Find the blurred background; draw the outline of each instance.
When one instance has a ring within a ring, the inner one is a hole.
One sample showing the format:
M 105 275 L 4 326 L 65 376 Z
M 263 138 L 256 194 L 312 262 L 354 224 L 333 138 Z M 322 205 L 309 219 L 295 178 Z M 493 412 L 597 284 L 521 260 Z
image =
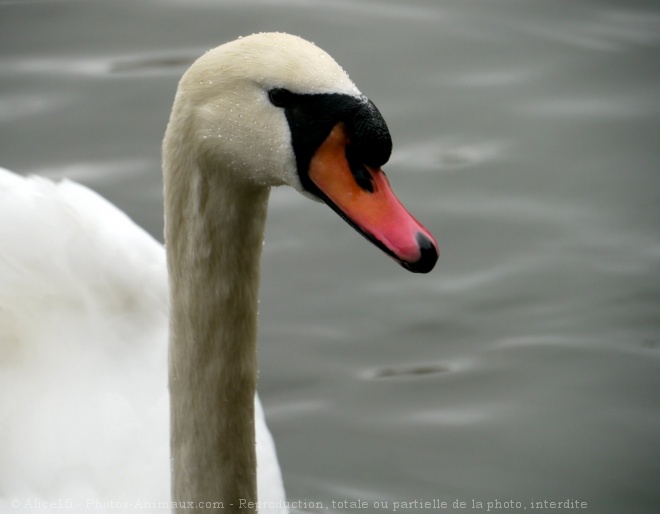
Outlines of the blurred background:
M 307 38 L 332 54 L 385 116 L 394 140 L 394 154 L 385 169 L 402 202 L 437 236 L 442 252 L 437 268 L 427 277 L 406 273 L 374 249 L 328 209 L 285 189 L 273 191 L 263 263 L 260 334 L 260 393 L 277 446 L 289 499 L 325 502 L 352 500 L 393 501 L 521 501 L 585 501 L 591 513 L 656 513 L 660 506 L 660 10 L 658 2 L 526 0 L 280 0 L 0 1 L 0 165 L 21 173 L 76 179 L 101 193 L 162 241 L 160 144 L 179 77 L 194 58 L 213 46 L 256 31 L 286 31 Z

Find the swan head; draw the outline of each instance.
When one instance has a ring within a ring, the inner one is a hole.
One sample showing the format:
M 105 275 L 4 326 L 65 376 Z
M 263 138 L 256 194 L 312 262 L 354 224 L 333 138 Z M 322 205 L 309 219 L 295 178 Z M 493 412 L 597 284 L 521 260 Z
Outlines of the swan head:
M 186 145 L 202 168 L 226 175 L 226 179 L 236 183 L 264 187 L 288 185 L 309 197 L 327 204 L 360 233 L 404 267 L 412 271 L 426 273 L 432 269 L 438 257 L 438 247 L 432 235 L 406 210 L 393 193 L 381 168 L 391 156 L 392 144 L 387 125 L 375 105 L 359 91 L 344 71 L 329 54 L 306 40 L 284 33 L 260 33 L 238 39 L 209 51 L 197 60 L 180 80 L 168 132 L 173 124 L 187 124 L 185 132 L 193 138 Z

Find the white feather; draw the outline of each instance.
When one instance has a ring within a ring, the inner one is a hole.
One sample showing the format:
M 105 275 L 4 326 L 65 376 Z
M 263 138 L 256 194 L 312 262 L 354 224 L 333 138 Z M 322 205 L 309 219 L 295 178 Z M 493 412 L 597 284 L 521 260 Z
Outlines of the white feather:
M 41 178 L 24 178 L 0 168 L 0 413 L 0 512 L 10 511 L 11 501 L 47 502 L 71 499 L 75 510 L 105 502 L 169 502 L 169 405 L 167 387 L 168 294 L 164 247 L 118 209 L 84 186 L 66 180 L 57 184 Z M 255 397 L 259 502 L 281 502 L 284 498 L 282 481 L 272 440 L 259 401 Z

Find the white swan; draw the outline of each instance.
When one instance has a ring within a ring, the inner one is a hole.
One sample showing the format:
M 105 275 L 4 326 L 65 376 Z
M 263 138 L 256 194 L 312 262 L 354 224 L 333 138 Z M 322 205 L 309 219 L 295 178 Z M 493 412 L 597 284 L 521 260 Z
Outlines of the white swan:
M 260 260 L 269 187 L 285 183 L 333 208 L 356 229 L 410 271 L 429 272 L 437 258 L 437 246 L 431 235 L 397 202 L 380 167 L 389 158 L 391 143 L 387 127 L 375 106 L 362 95 L 332 58 L 313 44 L 286 34 L 257 34 L 222 45 L 199 58 L 181 79 L 163 144 L 167 262 L 169 274 L 169 301 L 164 249 L 109 203 L 84 187 L 67 181 L 57 184 L 38 178 L 25 179 L 0 169 L 0 509 L 42 502 L 73 502 L 72 507 L 111 509 L 124 501 L 129 509 L 171 499 L 177 511 L 187 501 L 204 511 L 254 512 L 259 500 L 262 512 L 287 510 L 274 448 L 256 395 L 256 318 Z M 167 387 L 166 341 L 169 333 L 169 403 Z M 41 504 L 42 511 L 62 505 Z

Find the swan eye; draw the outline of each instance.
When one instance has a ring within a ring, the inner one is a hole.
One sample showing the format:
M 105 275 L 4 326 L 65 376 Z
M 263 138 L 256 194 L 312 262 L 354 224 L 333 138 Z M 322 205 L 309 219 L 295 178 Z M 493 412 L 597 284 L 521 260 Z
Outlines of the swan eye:
M 270 100 L 272 104 L 276 106 L 285 108 L 291 106 L 293 101 L 294 97 L 293 93 L 283 88 L 277 88 L 269 91 L 268 95 Z

